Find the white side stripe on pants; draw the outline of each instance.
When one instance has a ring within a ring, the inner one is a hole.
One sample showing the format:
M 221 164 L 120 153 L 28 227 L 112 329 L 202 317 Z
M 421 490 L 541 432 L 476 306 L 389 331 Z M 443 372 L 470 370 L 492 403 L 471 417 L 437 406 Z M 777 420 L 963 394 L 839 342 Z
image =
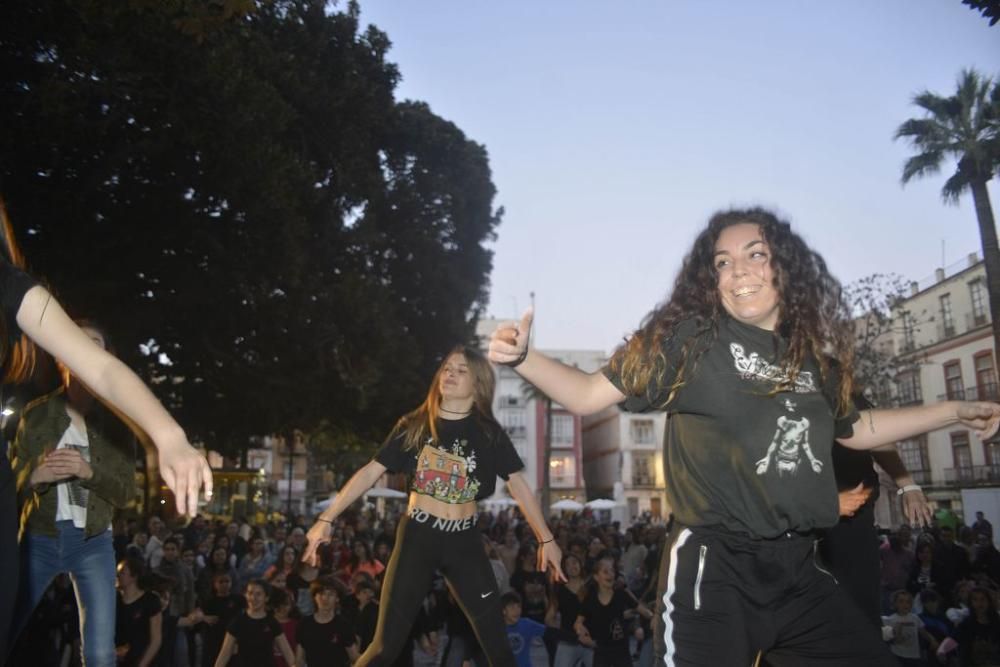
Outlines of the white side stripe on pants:
M 664 625 L 664 639 L 666 650 L 664 658 L 666 667 L 675 667 L 674 658 L 674 643 L 672 639 L 673 626 L 671 619 L 671 614 L 673 610 L 671 599 L 675 592 L 676 588 L 677 564 L 677 555 L 679 550 L 685 543 L 692 533 L 686 528 L 681 530 L 674 544 L 671 548 L 666 590 L 663 599 L 665 609 L 662 617 Z

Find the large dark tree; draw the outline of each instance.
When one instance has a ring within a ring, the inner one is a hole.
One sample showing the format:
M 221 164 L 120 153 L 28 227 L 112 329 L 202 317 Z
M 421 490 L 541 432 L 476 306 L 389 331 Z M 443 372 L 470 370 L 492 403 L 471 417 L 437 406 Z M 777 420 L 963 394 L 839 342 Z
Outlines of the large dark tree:
M 970 68 L 960 73 L 955 94 L 946 98 L 927 90 L 915 96 L 912 102 L 925 112 L 923 117 L 906 120 L 897 130 L 895 137 L 908 139 L 916 152 L 904 165 L 902 179 L 904 184 L 914 178 L 937 174 L 946 160 L 955 160 L 958 168 L 946 181 L 942 189 L 942 197 L 946 203 L 957 204 L 960 195 L 967 190 L 971 191 L 979 227 L 987 280 L 994 339 L 995 360 L 1000 352 L 1000 254 L 995 221 L 986 184 L 1000 168 L 1000 86 Z
M 336 12 L 316 0 L 110 3 L 44 0 L 0 4 L 0 187 L 32 267 L 74 311 L 108 320 L 128 363 L 140 369 L 194 437 L 227 454 L 238 454 L 252 434 L 314 429 L 326 420 L 344 431 L 375 440 L 397 415 L 417 403 L 442 354 L 457 342 L 469 340 L 486 294 L 492 254 L 484 247 L 499 221 L 485 149 L 419 103 L 397 103 L 393 95 L 399 72 L 386 58 L 389 38 L 373 27 L 362 30 L 356 3 Z

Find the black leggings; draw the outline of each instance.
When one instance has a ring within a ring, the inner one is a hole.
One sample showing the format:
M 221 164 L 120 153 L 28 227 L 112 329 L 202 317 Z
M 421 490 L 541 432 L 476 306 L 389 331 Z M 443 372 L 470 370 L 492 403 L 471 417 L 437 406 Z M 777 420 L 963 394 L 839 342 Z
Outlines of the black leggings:
M 405 646 L 420 606 L 430 588 L 435 569 L 440 570 L 445 577 L 456 599 L 469 620 L 490 664 L 495 667 L 513 667 L 516 663 L 507 639 L 497 584 L 485 553 L 475 517 L 460 521 L 443 520 L 421 511 L 413 511 L 400 520 L 394 549 L 387 567 L 380 600 L 378 622 L 373 641 L 357 662 L 355 667 L 390 665 Z

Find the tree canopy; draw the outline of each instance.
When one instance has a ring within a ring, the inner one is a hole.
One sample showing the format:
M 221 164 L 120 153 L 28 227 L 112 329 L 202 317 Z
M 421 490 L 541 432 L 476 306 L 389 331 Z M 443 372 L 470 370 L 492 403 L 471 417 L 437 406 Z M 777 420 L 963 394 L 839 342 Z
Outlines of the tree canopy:
M 472 340 L 475 320 L 484 306 L 492 258 L 484 244 L 493 239 L 499 218 L 486 150 L 422 103 L 394 99 L 400 72 L 386 57 L 391 41 L 375 26 L 362 27 L 355 2 L 339 9 L 315 0 L 234 0 L 108 3 L 92 1 L 41 0 L 0 4 L 0 126 L 0 188 L 33 273 L 44 279 L 72 312 L 108 322 L 128 363 L 140 370 L 191 435 L 216 450 L 235 455 L 252 435 L 335 423 L 338 430 L 374 440 L 401 413 L 416 403 L 442 355 L 456 343 Z

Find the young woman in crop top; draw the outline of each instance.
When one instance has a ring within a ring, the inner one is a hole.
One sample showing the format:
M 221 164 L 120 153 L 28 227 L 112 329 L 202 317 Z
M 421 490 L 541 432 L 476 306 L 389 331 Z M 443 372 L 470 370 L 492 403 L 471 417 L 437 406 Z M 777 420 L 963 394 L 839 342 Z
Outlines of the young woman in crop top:
M 480 352 L 466 347 L 457 347 L 446 358 L 436 374 L 423 404 L 400 420 L 376 456 L 350 479 L 310 530 L 304 560 L 316 562 L 318 545 L 329 539 L 332 522 L 386 471 L 408 473 L 410 494 L 409 508 L 398 526 L 396 544 L 387 567 L 374 640 L 356 665 L 390 665 L 404 646 L 419 607 L 429 588 L 435 568 L 442 571 L 465 611 L 491 665 L 515 665 L 503 625 L 499 591 L 476 528 L 476 502 L 494 493 L 497 475 L 506 480 L 511 495 L 518 503 L 539 542 L 539 569 L 551 568 L 555 577 L 562 579 L 560 550 L 546 525 L 540 508 L 523 475 L 523 464 L 506 434 L 491 414 L 495 382 L 492 368 Z

